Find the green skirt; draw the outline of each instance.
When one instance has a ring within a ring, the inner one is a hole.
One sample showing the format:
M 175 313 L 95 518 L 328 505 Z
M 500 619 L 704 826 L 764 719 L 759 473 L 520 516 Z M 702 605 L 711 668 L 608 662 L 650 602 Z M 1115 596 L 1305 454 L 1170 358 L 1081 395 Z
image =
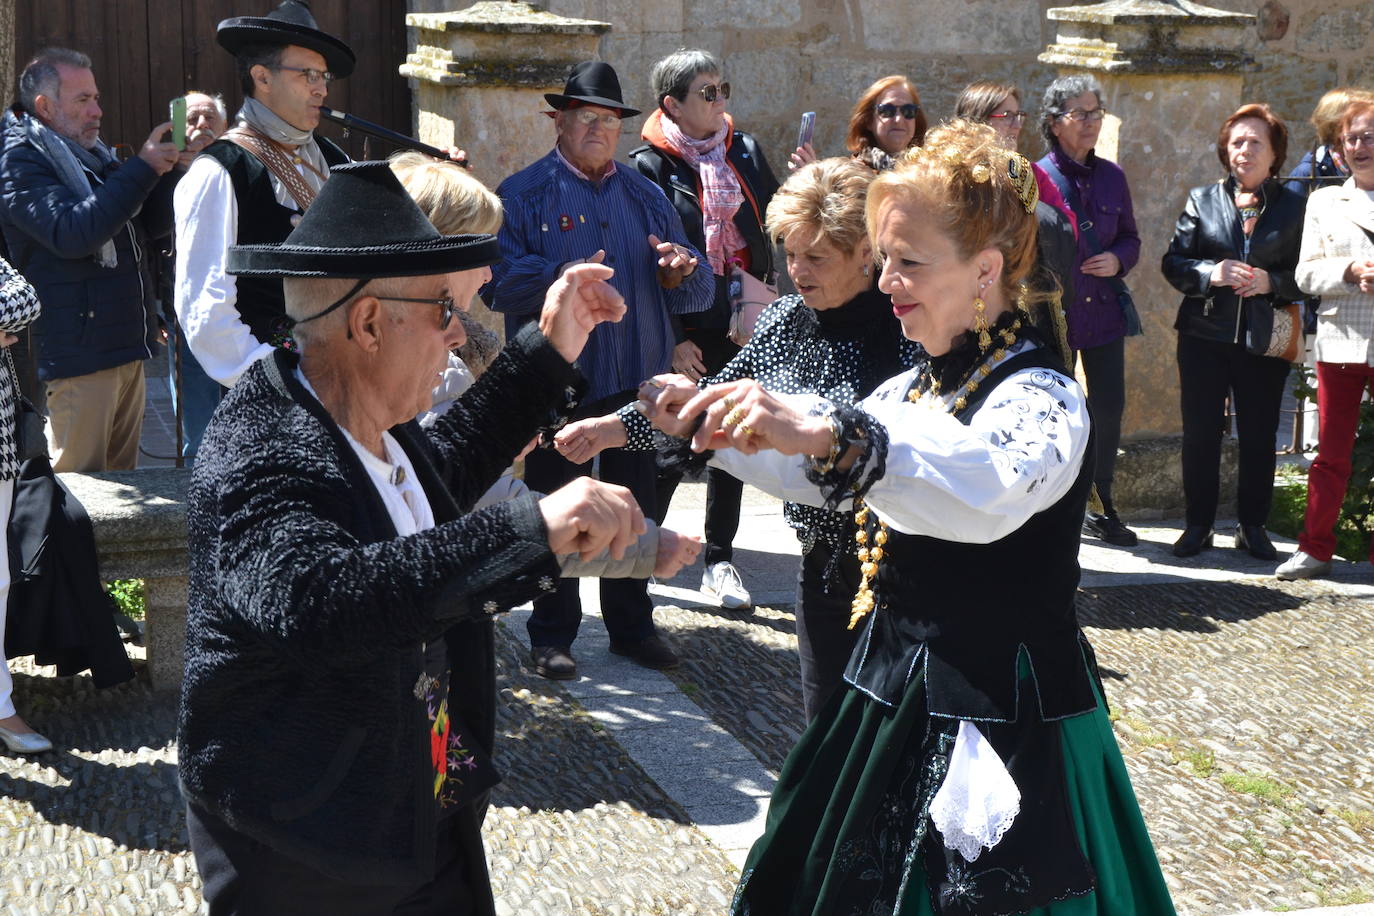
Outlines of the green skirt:
M 929 716 L 925 708 L 923 671 L 917 667 L 898 708 L 883 706 L 852 687 L 835 696 L 788 756 L 771 801 L 765 832 L 750 851 L 731 910 L 734 916 L 865 914 L 924 916 L 953 913 L 1023 913 L 1032 916 L 1172 916 L 1175 912 L 1100 695 L 1096 711 L 1042 725 L 1056 731 L 1062 752 L 1062 789 L 1078 850 L 1054 851 L 1047 859 L 1079 862 L 1082 879 L 1065 883 L 1028 877 L 1016 867 L 994 869 L 1009 888 L 1021 881 L 1030 900 L 1047 901 L 1030 908 L 1005 909 L 979 899 L 977 881 L 961 881 L 961 862 L 971 876 L 993 854 L 987 851 L 973 866 L 945 851 L 925 812 L 944 775 L 958 723 Z M 1023 709 L 1034 709 L 1033 687 L 1023 682 Z M 1023 816 L 1031 802 L 1023 791 Z M 955 864 L 945 869 L 942 854 Z M 1022 677 L 1029 673 L 1023 656 Z

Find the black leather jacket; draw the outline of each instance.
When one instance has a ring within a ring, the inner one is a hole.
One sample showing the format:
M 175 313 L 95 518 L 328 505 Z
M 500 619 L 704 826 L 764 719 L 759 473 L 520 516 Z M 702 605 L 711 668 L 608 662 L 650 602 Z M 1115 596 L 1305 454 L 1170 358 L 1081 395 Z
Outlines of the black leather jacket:
M 1230 287 L 1211 286 L 1210 274 L 1217 263 L 1227 258 L 1240 260 L 1268 271 L 1273 292 L 1264 298 L 1277 305 L 1300 301 L 1305 297 L 1296 285 L 1295 276 L 1303 228 L 1305 200 L 1272 178 L 1260 186 L 1262 208 L 1251 237 L 1248 258 L 1245 249 L 1245 240 L 1234 198 L 1234 178 L 1193 189 L 1178 220 L 1169 249 L 1163 257 L 1161 268 L 1166 279 L 1184 295 L 1174 327 L 1181 333 L 1221 342 L 1241 343 L 1245 322 L 1239 298 Z
M 749 272 L 765 282 L 774 282 L 773 245 L 767 238 L 763 225 L 767 206 L 779 186 L 755 138 L 736 129 L 728 139 L 726 158 L 739 176 L 746 200 L 735 214 L 735 222 L 748 246 L 751 264 Z M 702 252 L 706 250 L 699 177 L 694 169 L 659 142 L 651 142 L 636 148 L 629 153 L 629 159 L 636 169 L 660 187 L 681 217 L 688 242 Z M 730 315 L 726 278 L 717 276 L 715 301 L 708 310 L 679 317 L 686 328 L 726 328 Z

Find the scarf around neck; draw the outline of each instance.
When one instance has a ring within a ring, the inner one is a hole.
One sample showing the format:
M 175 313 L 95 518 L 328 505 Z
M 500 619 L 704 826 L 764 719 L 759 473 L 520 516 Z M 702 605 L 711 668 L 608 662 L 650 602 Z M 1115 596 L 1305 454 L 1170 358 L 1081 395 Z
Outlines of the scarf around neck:
M 29 141 L 47 156 L 54 166 L 63 185 L 74 194 L 83 199 L 91 197 L 94 187 L 86 175 L 86 169 L 100 179 L 119 163 L 111 150 L 98 139 L 91 151 L 51 129 L 38 118 L 28 113 L 20 116 Z M 103 243 L 93 256 L 101 267 L 111 269 L 118 266 L 117 250 L 112 236 Z
M 311 167 L 303 170 L 303 178 L 316 194 L 322 188 L 323 180 L 320 176 L 329 174 L 329 166 L 314 136 L 312 131 L 302 130 L 291 125 L 258 100 L 249 97 L 244 99 L 243 105 L 236 117 L 239 124 L 246 125 L 275 142 L 284 146 L 296 148 L 295 154 Z M 279 200 L 286 190 L 278 189 Z M 279 183 L 273 175 L 274 188 Z
M 725 276 L 734 253 L 748 246 L 734 221 L 734 216 L 745 200 L 737 173 L 726 160 L 726 139 L 734 128 L 729 114 L 724 116 L 724 124 L 715 134 L 703 139 L 688 138 L 672 118 L 661 112 L 657 112 L 665 141 L 684 161 L 698 172 L 702 188 L 702 206 L 706 253 L 714 275 Z

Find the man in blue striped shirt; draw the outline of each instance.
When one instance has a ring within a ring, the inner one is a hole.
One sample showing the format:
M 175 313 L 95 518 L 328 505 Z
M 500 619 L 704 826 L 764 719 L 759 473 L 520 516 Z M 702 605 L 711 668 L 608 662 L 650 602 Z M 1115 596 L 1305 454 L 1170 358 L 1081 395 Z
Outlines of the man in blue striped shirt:
M 497 190 L 506 212 L 499 238 L 503 257 L 485 294 L 493 309 L 506 315 L 507 336 L 538 315 L 546 291 L 568 265 L 584 261 L 604 262 L 616 271 L 610 282 L 623 296 L 630 309 L 622 321 L 594 328 L 578 362 L 590 388 L 576 416 L 598 416 L 633 400 L 641 380 L 668 370 L 675 339 L 668 315 L 703 311 L 712 304 L 715 288 L 710 270 L 696 270 L 700 254 L 688 244 L 679 216 L 657 185 L 613 161 L 622 119 L 640 113 L 624 104 L 615 70 L 601 61 L 576 65 L 562 94 L 546 94 L 557 131 L 557 145 L 547 156 L 503 181 Z M 665 668 L 678 664 L 676 653 L 656 634 L 646 580 L 606 579 L 601 581 L 601 608 L 613 651 L 648 667 Z M 552 594 L 536 601 L 528 626 L 535 669 L 541 676 L 569 680 L 577 673 L 570 649 L 582 617 L 577 580 L 568 579 Z M 647 514 L 654 512 L 655 466 L 653 453 L 608 449 L 600 454 L 600 478 L 629 488 Z M 573 465 L 551 449 L 539 449 L 527 457 L 525 479 L 530 488 L 547 493 L 590 471 L 590 464 Z

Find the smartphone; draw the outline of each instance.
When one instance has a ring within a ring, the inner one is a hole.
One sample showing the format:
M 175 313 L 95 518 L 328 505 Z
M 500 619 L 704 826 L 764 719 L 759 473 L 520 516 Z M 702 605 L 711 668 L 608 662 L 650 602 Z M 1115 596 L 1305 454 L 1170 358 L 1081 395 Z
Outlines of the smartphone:
M 801 118 L 797 147 L 803 147 L 812 142 L 814 132 L 815 114 L 814 110 L 803 114 Z
M 187 142 L 187 105 L 185 96 L 174 98 L 169 104 L 170 119 L 172 123 L 172 141 L 178 150 L 185 151 Z

